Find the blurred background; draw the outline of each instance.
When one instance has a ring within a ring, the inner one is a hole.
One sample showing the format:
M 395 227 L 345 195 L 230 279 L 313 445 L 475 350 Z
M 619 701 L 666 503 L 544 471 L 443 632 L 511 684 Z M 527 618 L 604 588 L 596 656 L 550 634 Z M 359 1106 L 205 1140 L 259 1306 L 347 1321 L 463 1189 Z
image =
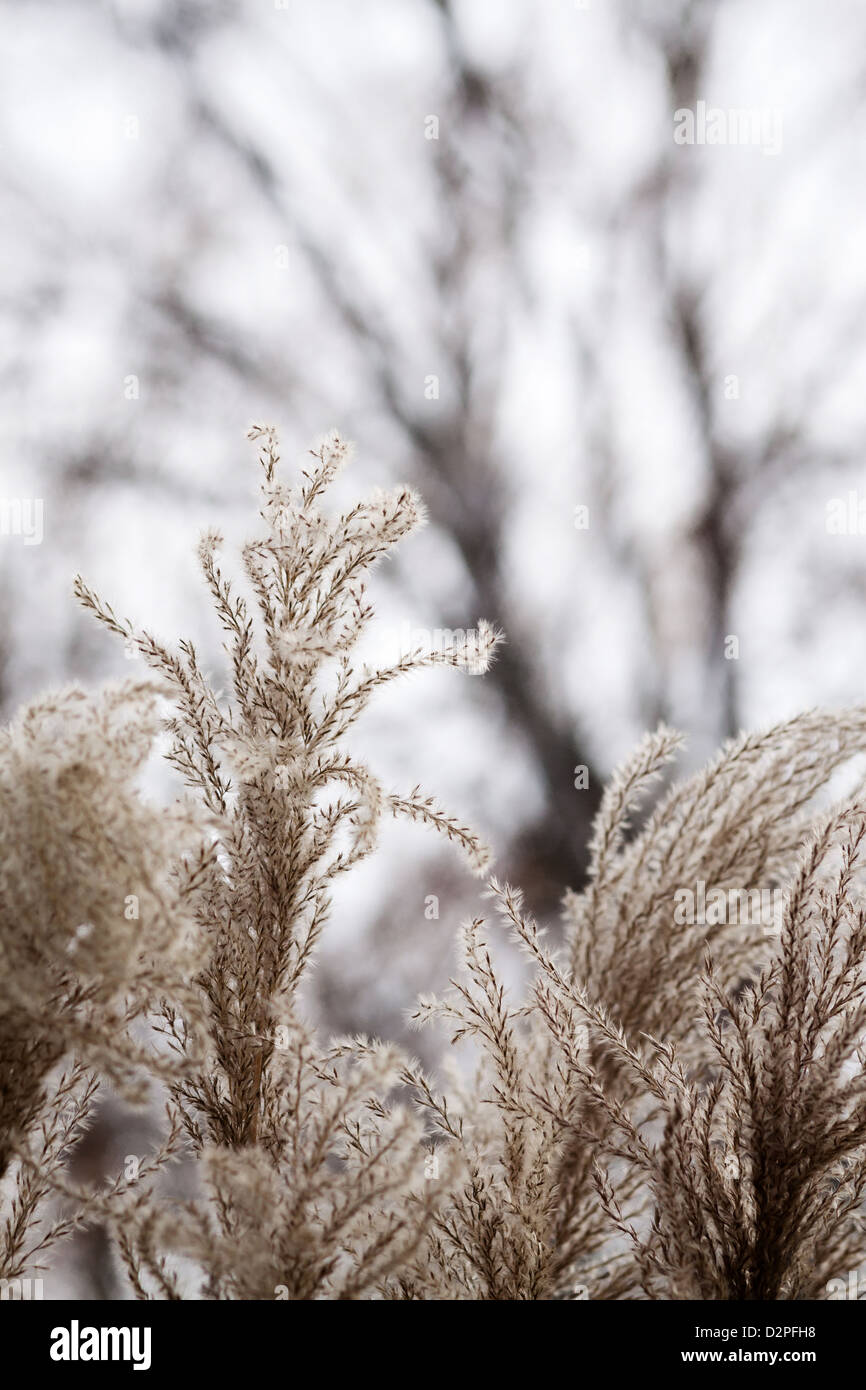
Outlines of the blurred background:
M 502 626 L 509 642 L 487 678 L 433 672 L 389 691 L 356 731 L 356 744 L 389 785 L 421 785 L 490 837 L 501 874 L 524 886 L 529 904 L 555 926 L 562 889 L 581 885 L 588 828 L 606 777 L 646 728 L 664 719 L 688 733 L 687 768 L 704 760 L 723 737 L 815 704 L 862 700 L 866 691 L 866 483 L 860 461 L 865 433 L 866 8 L 857 0 L 544 0 L 3 0 L 0 4 L 0 567 L 0 699 L 4 718 L 45 686 L 131 675 L 125 653 L 74 607 L 69 587 L 77 569 L 121 613 L 167 637 L 193 636 L 209 669 L 219 671 L 221 641 L 192 557 L 199 531 L 213 524 L 234 543 L 255 530 L 256 450 L 242 436 L 253 419 L 278 424 L 287 468 L 321 432 L 335 426 L 359 444 L 342 496 L 408 480 L 426 497 L 431 524 L 377 575 L 375 655 L 396 655 L 418 629 L 470 628 L 481 615 Z M 418 991 L 442 988 L 451 969 L 454 926 L 478 908 L 477 889 L 456 856 L 418 829 L 394 827 L 340 896 L 309 1001 L 326 1028 L 405 1036 L 404 1010 Z M 80 1158 L 85 1169 L 117 1168 L 138 1140 L 109 1105 Z M 115 1291 L 95 1234 L 75 1248 L 71 1288 L 98 1297 Z M 41 502 L 41 543 L 28 521 Z M 412 1038 L 428 1060 L 436 1040 Z

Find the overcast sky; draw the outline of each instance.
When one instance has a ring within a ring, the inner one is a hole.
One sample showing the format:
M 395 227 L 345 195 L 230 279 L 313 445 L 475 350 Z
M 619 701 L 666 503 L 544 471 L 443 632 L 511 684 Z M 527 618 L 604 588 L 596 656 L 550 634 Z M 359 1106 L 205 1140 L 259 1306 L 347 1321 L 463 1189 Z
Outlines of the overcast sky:
M 828 532 L 828 503 L 866 485 L 861 460 L 866 431 L 864 98 L 866 11 L 857 0 L 626 4 L 626 0 L 473 0 L 441 6 L 427 0 L 56 3 L 0 4 L 0 497 L 43 504 L 41 544 L 14 532 L 0 537 L 5 713 L 45 685 L 129 674 L 123 655 L 76 613 L 68 591 L 78 568 L 122 612 L 168 636 L 192 634 L 215 667 L 220 642 L 191 559 L 198 531 L 212 523 L 239 541 L 254 527 L 255 454 L 242 437 L 252 419 L 275 420 L 290 464 L 317 434 L 337 425 L 360 446 L 341 496 L 403 478 L 431 493 L 431 526 L 378 581 L 379 624 L 370 651 L 394 652 L 410 629 L 500 621 L 535 675 L 554 722 L 573 733 L 601 777 L 658 716 L 681 725 L 698 760 L 730 729 L 772 721 L 806 705 L 862 700 L 866 686 L 865 535 Z M 500 851 L 551 796 L 536 754 L 485 682 L 435 674 L 387 697 L 367 726 L 377 766 L 396 783 L 424 782 L 491 833 Z M 484 591 L 472 566 L 472 527 L 495 513 L 496 584 Z M 385 861 L 407 872 L 428 853 L 412 831 L 388 841 Z M 721 544 L 725 593 L 709 560 Z M 475 611 L 482 591 L 498 611 Z

